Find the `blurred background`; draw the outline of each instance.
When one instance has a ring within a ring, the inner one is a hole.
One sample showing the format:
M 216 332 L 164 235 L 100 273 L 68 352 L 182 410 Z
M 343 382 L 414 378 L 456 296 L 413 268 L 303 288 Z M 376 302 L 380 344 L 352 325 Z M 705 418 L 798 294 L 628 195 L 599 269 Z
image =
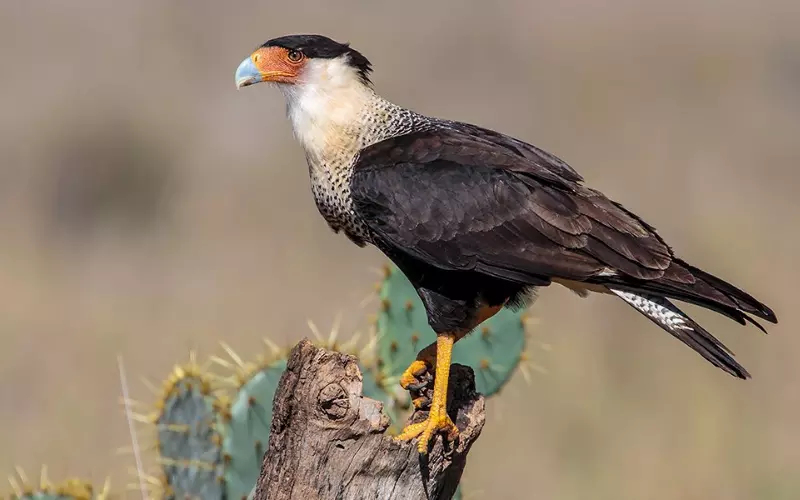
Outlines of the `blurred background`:
M 767 336 L 691 306 L 686 309 L 731 347 L 755 378 L 745 383 L 722 373 L 617 300 L 605 296 L 581 299 L 562 288 L 545 289 L 532 309 L 535 341 L 542 344 L 535 361 L 547 370 L 527 383 L 518 376 L 490 406 L 487 426 L 472 453 L 464 481 L 472 499 L 800 499 L 800 339 L 796 317 L 800 210 L 796 189 L 800 174 L 800 4 L 795 0 L 561 1 L 313 2 L 170 0 L 103 1 L 5 0 L 0 5 L 0 413 L 0 472 L 21 465 L 32 475 L 45 463 L 54 479 L 78 474 L 100 483 L 110 474 L 114 491 L 126 497 L 133 457 L 115 451 L 129 445 L 115 358 L 123 355 L 134 399 L 155 401 L 140 377 L 158 382 L 194 348 L 201 359 L 220 352 L 220 340 L 249 355 L 263 350 L 263 336 L 287 346 L 309 334 L 308 319 L 327 329 L 341 312 L 345 335 L 366 327 L 370 307 L 358 307 L 371 292 L 383 257 L 375 249 L 360 249 L 330 232 L 312 204 L 303 152 L 293 140 L 280 94 L 266 85 L 236 92 L 232 74 L 240 61 L 264 40 L 287 33 L 321 33 L 352 44 L 374 62 L 376 89 L 388 99 L 428 114 L 478 123 L 527 140 L 564 158 L 597 187 L 655 225 L 683 258 L 742 287 L 774 308 L 781 322 Z

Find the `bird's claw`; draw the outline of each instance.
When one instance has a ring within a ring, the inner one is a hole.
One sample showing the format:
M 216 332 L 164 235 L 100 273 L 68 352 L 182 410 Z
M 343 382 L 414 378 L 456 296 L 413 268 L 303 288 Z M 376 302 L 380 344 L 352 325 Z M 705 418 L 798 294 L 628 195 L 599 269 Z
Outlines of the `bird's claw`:
M 419 437 L 417 445 L 419 453 L 425 455 L 428 451 L 428 446 L 431 440 L 436 433 L 443 433 L 445 438 L 445 445 L 451 443 L 457 439 L 459 432 L 457 428 L 448 415 L 443 411 L 431 411 L 427 419 L 418 423 L 408 425 L 395 439 L 399 441 L 409 441 L 414 438 Z
M 411 392 L 419 392 L 429 386 L 430 382 L 430 380 L 425 380 L 415 383 L 408 384 L 405 388 L 407 390 Z
M 412 400 L 412 403 L 415 408 L 421 410 L 429 409 L 432 402 L 430 398 L 423 395 L 420 395 Z
M 417 392 L 424 388 L 429 386 L 433 378 L 430 374 L 431 365 L 427 362 L 422 360 L 415 360 L 402 374 L 399 382 L 401 387 L 407 390 Z
M 445 444 L 451 444 L 458 436 L 458 430 L 448 415 L 444 406 L 432 398 L 433 394 L 432 388 L 434 380 L 434 376 L 431 363 L 424 360 L 415 360 L 403 373 L 400 378 L 400 386 L 412 393 L 412 402 L 414 407 L 419 410 L 430 408 L 429 414 L 426 420 L 406 426 L 403 430 L 395 439 L 399 441 L 409 441 L 415 438 L 419 438 L 417 445 L 420 454 L 427 454 L 429 445 L 433 437 L 438 433 L 443 433 L 446 439 Z

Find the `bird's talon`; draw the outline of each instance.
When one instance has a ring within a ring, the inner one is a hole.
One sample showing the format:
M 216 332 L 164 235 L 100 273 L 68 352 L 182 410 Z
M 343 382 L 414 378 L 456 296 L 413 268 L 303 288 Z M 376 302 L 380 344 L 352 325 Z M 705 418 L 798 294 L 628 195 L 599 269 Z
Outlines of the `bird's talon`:
M 407 425 L 401 432 L 401 433 L 394 437 L 395 440 L 400 441 L 409 441 L 415 438 L 421 434 L 426 428 L 428 423 L 427 418 L 425 421 Z
M 427 454 L 430 441 L 437 433 L 443 433 L 445 436 L 445 447 L 456 440 L 459 434 L 458 429 L 447 414 L 443 412 L 431 412 L 428 418 L 422 422 L 408 425 L 395 439 L 399 441 L 407 441 L 419 437 L 417 445 L 419 453 L 423 454 Z
M 431 399 L 425 396 L 421 396 L 412 400 L 412 403 L 416 409 L 428 409 L 431 405 Z
M 422 381 L 423 382 L 412 383 L 406 386 L 405 389 L 412 392 L 418 392 L 425 388 L 429 385 L 430 382 Z
M 430 366 L 427 362 L 420 360 L 415 360 L 403 373 L 400 378 L 400 385 L 403 389 L 417 391 L 427 386 L 430 382 L 430 380 L 422 380 L 423 375 L 429 372 Z

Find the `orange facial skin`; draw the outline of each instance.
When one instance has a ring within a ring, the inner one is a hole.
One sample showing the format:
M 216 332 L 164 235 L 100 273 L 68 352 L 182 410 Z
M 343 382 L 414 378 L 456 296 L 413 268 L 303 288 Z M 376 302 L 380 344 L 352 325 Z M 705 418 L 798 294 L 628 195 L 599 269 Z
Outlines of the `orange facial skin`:
M 262 47 L 253 52 L 250 57 L 256 68 L 265 82 L 288 83 L 294 83 L 306 62 L 306 59 L 302 52 L 291 50 L 280 47 Z

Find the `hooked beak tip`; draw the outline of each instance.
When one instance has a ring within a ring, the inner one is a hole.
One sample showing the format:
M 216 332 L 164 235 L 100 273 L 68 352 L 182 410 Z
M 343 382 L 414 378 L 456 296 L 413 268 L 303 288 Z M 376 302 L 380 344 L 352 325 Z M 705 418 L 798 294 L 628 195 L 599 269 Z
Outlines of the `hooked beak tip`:
M 236 84 L 237 90 L 247 86 L 254 85 L 252 84 L 258 83 L 252 78 L 244 78 L 236 80 Z
M 236 87 L 239 89 L 263 81 L 262 77 L 260 73 L 253 62 L 251 57 L 248 57 L 241 62 L 236 71 L 235 76 Z

